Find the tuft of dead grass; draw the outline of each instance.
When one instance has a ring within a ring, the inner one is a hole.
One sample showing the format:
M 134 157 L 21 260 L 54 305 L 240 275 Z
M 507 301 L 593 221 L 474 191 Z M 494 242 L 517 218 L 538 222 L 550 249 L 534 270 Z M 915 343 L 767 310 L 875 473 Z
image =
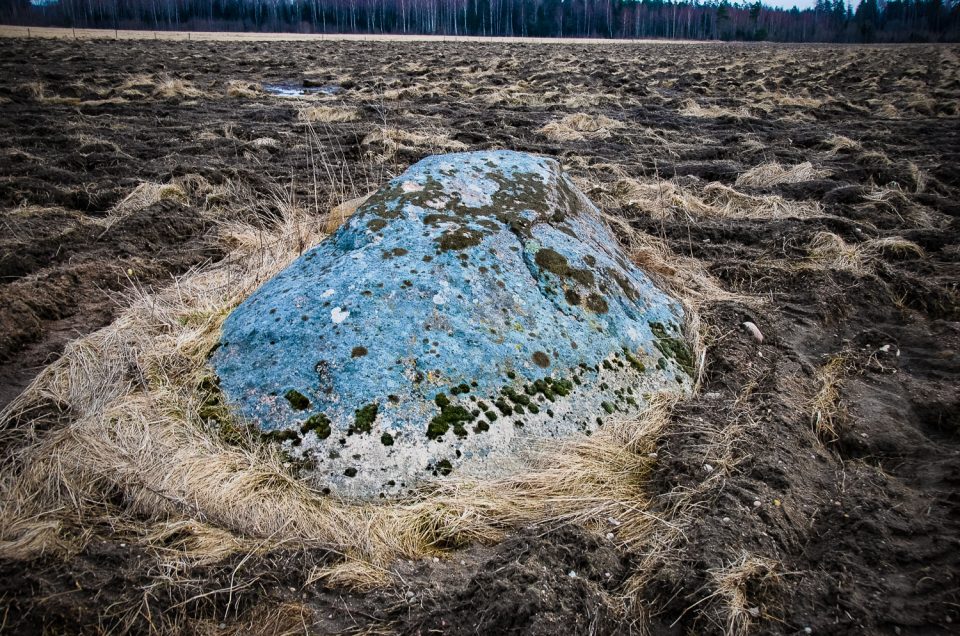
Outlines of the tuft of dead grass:
M 157 78 L 152 94 L 153 97 L 163 99 L 195 99 L 207 96 L 204 92 L 194 86 L 191 82 L 179 78 L 175 78 L 167 75 L 162 75 Z
M 535 131 L 556 142 L 577 141 L 588 139 L 605 139 L 611 137 L 614 130 L 625 127 L 623 123 L 602 115 L 592 115 L 584 113 L 574 113 L 566 116 L 559 120 L 548 123 Z
M 763 597 L 779 585 L 780 578 L 778 562 L 768 558 L 749 554 L 744 552 L 740 558 L 729 565 L 709 570 L 714 590 L 708 598 L 716 598 L 721 601 L 720 616 L 724 624 L 724 635 L 729 636 L 746 636 L 757 620 L 768 615 L 763 604 Z
M 873 264 L 885 255 L 901 258 L 909 256 L 924 257 L 925 253 L 919 245 L 904 238 L 895 236 L 871 239 L 852 245 L 846 242 L 842 237 L 830 232 L 817 232 L 808 244 L 808 261 L 832 269 L 844 270 L 860 275 L 869 273 Z
M 221 221 L 220 240 L 233 249 L 228 259 L 185 275 L 171 288 L 153 295 L 138 290 L 113 325 L 69 344 L 62 358 L 44 370 L 25 392 L 0 414 L 0 445 L 5 448 L 0 475 L 0 550 L 7 558 L 22 559 L 77 550 L 105 527 L 148 547 L 166 569 L 181 572 L 185 564 L 215 562 L 230 554 L 297 542 L 324 546 L 342 555 L 342 559 L 311 572 L 314 580 L 366 590 L 389 580 L 387 566 L 396 557 L 415 558 L 467 543 L 496 541 L 507 528 L 530 523 L 579 523 L 600 532 L 612 517 L 618 520 L 618 542 L 640 542 L 649 527 L 662 521 L 647 511 L 646 478 L 653 460 L 650 456 L 676 396 L 654 397 L 639 420 L 609 422 L 597 434 L 530 448 L 528 470 L 489 482 L 465 478 L 427 486 L 407 500 L 385 504 L 345 502 L 324 495 L 300 480 L 282 453 L 210 399 L 206 360 L 218 337 L 221 322 L 240 301 L 323 236 L 324 223 L 286 199 L 280 219 L 266 227 L 241 220 Z M 124 518 L 150 521 L 147 532 L 125 530 Z
M 841 153 L 861 151 L 863 146 L 858 142 L 842 135 L 835 134 L 831 134 L 825 143 L 827 147 L 829 155 L 833 156 Z
M 727 108 L 716 105 L 702 106 L 692 99 L 687 99 L 683 103 L 679 113 L 685 116 L 703 118 L 714 118 L 729 117 L 737 119 L 748 118 L 752 116 L 748 108 L 744 106 L 734 109 Z
M 777 162 L 769 162 L 757 166 L 739 175 L 735 183 L 736 186 L 746 186 L 764 188 L 787 183 L 796 183 L 818 179 L 829 175 L 829 171 L 815 169 L 811 162 L 806 162 L 793 166 L 784 166 Z
M 335 123 L 336 122 L 350 122 L 359 121 L 361 117 L 357 109 L 353 108 L 317 105 L 301 108 L 298 114 L 298 119 L 303 122 Z
M 255 82 L 244 80 L 232 80 L 227 84 L 226 93 L 228 97 L 243 99 L 254 99 L 264 95 L 264 91 L 261 85 Z
M 815 216 L 823 212 L 819 203 L 791 201 L 777 195 L 766 195 L 760 196 L 747 194 L 717 182 L 712 182 L 703 187 L 702 192 L 698 194 L 693 188 L 682 186 L 673 181 L 656 180 L 640 181 L 628 177 L 615 182 L 613 192 L 620 205 L 656 219 L 685 218 L 692 220 L 698 218 L 801 218 Z
M 409 152 L 416 155 L 419 151 L 426 150 L 431 153 L 452 152 L 466 151 L 470 147 L 462 142 L 452 139 L 441 131 L 428 132 L 410 131 L 384 126 L 368 134 L 362 141 L 361 145 L 366 147 L 369 159 L 378 164 L 391 159 L 401 152 Z
M 212 390 L 206 360 L 218 340 L 221 321 L 250 293 L 325 236 L 328 219 L 311 213 L 291 196 L 278 191 L 272 199 L 268 225 L 257 212 L 265 199 L 236 184 L 214 186 L 188 176 L 170 183 L 167 195 L 202 201 L 201 209 L 218 227 L 218 239 L 230 253 L 224 260 L 187 273 L 170 288 L 154 293 L 136 289 L 113 325 L 68 344 L 62 357 L 42 372 L 27 390 L 0 414 L 0 555 L 26 561 L 40 554 L 66 556 L 107 534 L 143 546 L 165 578 L 163 584 L 193 597 L 197 582 L 188 580 L 190 566 L 218 563 L 233 554 L 258 554 L 282 546 L 316 546 L 340 556 L 309 569 L 308 580 L 365 591 L 391 582 L 390 564 L 397 558 L 419 558 L 470 543 L 490 543 L 518 525 L 574 523 L 606 535 L 614 518 L 616 541 L 625 546 L 648 545 L 654 535 L 677 536 L 677 526 L 669 517 L 652 514 L 646 486 L 657 446 L 678 395 L 652 395 L 645 411 L 635 420 L 609 420 L 597 434 L 548 443 L 531 442 L 522 471 L 486 482 L 465 476 L 425 485 L 412 496 L 395 502 L 350 502 L 326 496 L 301 479 L 280 450 L 232 415 Z M 691 260 L 678 258 L 664 244 L 623 224 L 619 230 L 635 260 L 665 282 L 687 307 L 687 333 L 699 369 L 706 354 L 696 307 L 707 298 L 731 297 Z M 162 186 L 151 184 L 135 190 L 117 213 L 129 212 L 158 198 Z M 145 595 L 141 606 L 116 609 L 129 616 L 164 613 Z M 412 133 L 382 132 L 376 140 L 409 139 Z M 324 188 L 349 187 L 334 175 Z M 182 620 L 172 614 L 158 622 Z M 238 590 L 253 582 L 235 581 Z
M 850 359 L 846 352 L 832 356 L 816 373 L 816 380 L 819 385 L 819 389 L 810 401 L 808 408 L 811 415 L 811 423 L 816 437 L 823 445 L 835 442 L 838 438 L 839 427 L 846 415 L 846 410 L 841 398 L 842 379 L 850 367 Z

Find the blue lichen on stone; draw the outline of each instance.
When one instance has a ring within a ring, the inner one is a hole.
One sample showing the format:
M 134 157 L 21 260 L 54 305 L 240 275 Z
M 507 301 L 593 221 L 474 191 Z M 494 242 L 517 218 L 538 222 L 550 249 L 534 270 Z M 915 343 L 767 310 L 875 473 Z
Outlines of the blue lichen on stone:
M 497 473 L 529 437 L 558 437 L 596 430 L 598 416 L 630 416 L 644 406 L 644 396 L 660 390 L 688 391 L 693 362 L 681 333 L 683 309 L 628 260 L 595 208 L 552 160 L 524 153 L 493 151 L 427 157 L 377 192 L 333 235 L 309 251 L 242 302 L 224 322 L 221 342 L 211 359 L 225 397 L 236 410 L 286 446 L 289 453 L 313 458 L 312 479 L 339 494 L 366 497 L 397 493 L 435 472 Z

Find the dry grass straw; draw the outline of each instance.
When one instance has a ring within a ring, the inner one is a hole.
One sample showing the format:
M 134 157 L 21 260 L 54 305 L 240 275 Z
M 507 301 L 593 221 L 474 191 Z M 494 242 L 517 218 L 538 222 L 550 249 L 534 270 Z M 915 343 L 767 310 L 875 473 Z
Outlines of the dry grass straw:
M 874 213 L 879 212 L 895 215 L 904 223 L 909 223 L 918 228 L 933 228 L 942 223 L 942 216 L 939 221 L 928 208 L 911 200 L 907 192 L 897 182 L 890 182 L 862 196 L 865 203 L 857 207 L 871 206 Z M 926 174 L 912 163 L 907 165 L 908 170 L 916 192 L 921 192 L 926 186 Z
M 614 130 L 625 127 L 623 123 L 602 115 L 591 115 L 584 113 L 574 113 L 566 116 L 559 120 L 551 122 L 535 131 L 556 142 L 577 141 L 582 141 L 586 139 L 605 139 L 612 136 Z
M 735 109 L 726 108 L 716 105 L 702 106 L 692 99 L 688 99 L 683 102 L 682 107 L 679 111 L 680 115 L 702 118 L 712 118 L 729 117 L 737 119 L 748 118 L 752 116 L 748 108 L 744 106 Z
M 204 92 L 197 88 L 189 81 L 165 75 L 162 75 L 157 78 L 152 95 L 156 98 L 167 99 L 194 99 L 207 96 Z
M 818 179 L 829 175 L 828 171 L 815 169 L 811 162 L 806 162 L 793 166 L 784 166 L 777 162 L 769 162 L 757 166 L 739 175 L 735 183 L 738 186 L 746 186 L 764 188 L 781 184 L 796 183 Z
M 834 156 L 841 153 L 861 151 L 863 146 L 858 142 L 843 135 L 832 134 L 825 142 L 830 156 Z
M 671 518 L 684 509 L 679 499 L 674 512 L 662 518 L 650 513 L 646 485 L 656 443 L 667 424 L 677 394 L 652 395 L 648 408 L 635 420 L 610 420 L 595 435 L 530 446 L 528 467 L 520 473 L 484 482 L 464 477 L 424 486 L 414 497 L 387 503 L 350 502 L 323 495 L 297 476 L 283 454 L 220 406 L 212 407 L 209 393 L 202 388 L 210 375 L 205 363 L 219 336 L 220 325 L 233 307 L 324 236 L 325 219 L 309 213 L 290 196 L 278 191 L 271 203 L 276 221 L 265 227 L 255 211 L 265 203 L 239 185 L 207 192 L 204 212 L 219 224 L 219 239 L 232 251 L 225 260 L 188 273 L 169 288 L 153 295 L 136 289 L 113 325 L 68 344 L 62 357 L 47 368 L 0 416 L 0 557 L 27 560 L 42 554 L 67 556 L 98 536 L 111 536 L 146 546 L 166 586 L 195 590 L 198 582 L 186 580 L 188 567 L 219 562 L 231 554 L 255 554 L 283 546 L 319 547 L 341 556 L 310 569 L 308 580 L 363 590 L 389 583 L 391 563 L 398 558 L 419 558 L 473 542 L 494 542 L 517 525 L 574 523 L 605 534 L 616 519 L 616 541 L 623 546 L 650 546 L 651 555 L 674 544 L 681 530 Z M 696 308 L 707 300 L 730 297 L 693 260 L 679 259 L 660 241 L 620 225 L 632 256 L 686 301 L 688 334 L 700 368 L 705 355 Z M 128 620 L 147 615 L 161 622 L 183 619 L 146 597 L 134 607 L 121 608 Z M 325 188 L 357 191 L 333 175 L 323 183 Z M 250 218 L 231 216 L 225 210 L 251 210 Z M 313 157 L 315 172 L 322 174 L 324 158 Z M 210 408 L 215 408 L 219 425 L 211 424 Z M 181 187 L 189 197 L 196 185 Z M 253 582 L 236 581 L 237 590 Z
M 403 130 L 386 126 L 382 126 L 367 135 L 362 142 L 362 146 L 367 147 L 368 158 L 377 163 L 381 163 L 390 160 L 402 151 L 407 151 L 415 154 L 419 151 L 426 150 L 432 153 L 453 152 L 460 152 L 468 149 L 467 144 L 453 139 L 441 132 L 424 132 Z
M 485 482 L 467 480 L 443 482 L 408 500 L 384 505 L 345 502 L 320 494 L 291 472 L 284 455 L 223 413 L 226 424 L 212 428 L 201 412 L 210 405 L 200 388 L 208 373 L 204 364 L 230 309 L 321 237 L 322 222 L 287 200 L 280 220 L 266 228 L 238 220 L 221 223 L 221 239 L 234 250 L 223 262 L 190 273 L 161 294 L 134 293 L 129 306 L 111 326 L 71 343 L 60 360 L 48 367 L 2 414 L 3 469 L 0 478 L 0 555 L 25 560 L 42 553 L 62 554 L 82 548 L 93 532 L 107 527 L 138 535 L 132 538 L 154 550 L 158 563 L 210 563 L 230 554 L 285 544 L 320 545 L 342 554 L 342 560 L 311 572 L 314 579 L 364 589 L 388 582 L 390 562 L 399 557 L 416 558 L 470 542 L 496 541 L 505 529 L 524 523 L 579 523 L 600 531 L 611 517 L 619 520 L 618 541 L 639 542 L 656 519 L 646 512 L 645 479 L 652 461 L 649 457 L 675 397 L 656 397 L 639 421 L 611 421 L 595 435 L 531 449 L 531 468 L 523 474 Z M 147 523 L 147 532 L 123 531 Z
M 320 237 L 304 219 L 288 218 L 268 234 L 234 224 L 228 231 L 238 250 L 230 262 L 188 275 L 164 294 L 138 297 L 112 326 L 71 344 L 62 359 L 52 365 L 3 413 L 5 447 L 14 449 L 6 459 L 2 479 L 3 505 L 0 549 L 7 558 L 27 558 L 41 551 L 62 550 L 60 530 L 82 528 L 126 516 L 169 523 L 144 537 L 148 544 L 185 529 L 191 540 L 175 549 L 183 559 L 210 560 L 241 548 L 248 538 L 318 543 L 345 554 L 344 564 L 315 576 L 362 588 L 385 583 L 389 561 L 398 557 L 415 558 L 446 546 L 496 539 L 505 526 L 528 521 L 575 522 L 599 527 L 610 517 L 620 518 L 622 541 L 636 541 L 651 520 L 644 512 L 644 478 L 650 465 L 647 456 L 665 419 L 669 401 L 656 399 L 641 422 L 614 422 L 592 437 L 580 438 L 537 453 L 530 473 L 489 482 L 447 482 L 415 499 L 392 506 L 341 502 L 316 492 L 290 472 L 281 453 L 252 435 L 232 444 L 222 432 L 208 428 L 199 414 L 204 402 L 196 389 L 205 376 L 204 362 L 217 337 L 219 325 L 232 306 L 297 255 L 291 246 L 312 244 Z M 38 411 L 54 403 L 68 422 L 43 430 Z M 204 519 L 209 526 L 196 526 L 193 519 Z M 123 500 L 121 510 L 108 500 Z
M 848 354 L 842 353 L 830 358 L 827 363 L 818 369 L 816 373 L 816 380 L 819 388 L 807 407 L 811 415 L 811 423 L 817 439 L 825 445 L 837 441 L 839 428 L 846 415 L 846 409 L 842 402 L 840 393 L 842 385 L 842 379 L 850 367 L 850 358 Z
M 827 268 L 848 271 L 855 274 L 864 275 L 870 272 L 873 265 L 885 255 L 891 255 L 902 258 L 907 256 L 924 257 L 925 253 L 921 247 L 912 241 L 896 236 L 871 239 L 852 245 L 847 243 L 842 237 L 830 232 L 817 232 L 808 244 L 808 261 Z
M 760 196 L 747 194 L 717 182 L 712 182 L 703 187 L 702 192 L 698 195 L 693 188 L 683 186 L 673 181 L 656 180 L 646 181 L 625 178 L 617 181 L 614 186 L 614 193 L 621 205 L 656 219 L 668 219 L 685 218 L 692 220 L 699 218 L 733 218 L 737 219 L 756 218 L 802 218 L 822 214 L 822 207 L 817 202 L 799 202 L 787 200 L 777 195 L 766 195 Z
M 264 91 L 261 85 L 255 82 L 244 80 L 233 80 L 227 83 L 226 93 L 228 97 L 243 99 L 254 99 L 264 95 Z
M 316 105 L 318 106 L 310 106 L 300 109 L 298 116 L 299 120 L 303 122 L 319 122 L 324 123 L 347 122 L 359 121 L 361 118 L 359 111 L 354 108 Z
M 111 208 L 110 214 L 120 216 L 141 210 L 162 200 L 172 200 L 184 203 L 188 202 L 188 196 L 184 186 L 175 179 L 167 184 L 152 182 L 143 182 L 139 184 L 128 194 Z
M 744 553 L 737 561 L 727 566 L 710 570 L 711 581 L 714 591 L 708 598 L 717 598 L 721 599 L 720 618 L 725 636 L 744 636 L 749 633 L 756 620 L 766 615 L 762 604 L 762 595 L 779 585 L 778 563 L 770 559 Z

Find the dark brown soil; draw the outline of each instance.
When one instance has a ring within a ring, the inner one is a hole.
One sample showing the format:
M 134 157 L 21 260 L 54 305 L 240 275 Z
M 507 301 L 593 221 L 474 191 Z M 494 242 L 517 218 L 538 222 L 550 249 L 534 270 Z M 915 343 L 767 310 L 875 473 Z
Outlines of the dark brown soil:
M 675 253 L 698 259 L 727 291 L 762 297 L 765 303 L 710 302 L 702 315 L 710 341 L 701 393 L 678 406 L 660 446 L 650 491 L 664 515 L 676 489 L 697 491 L 697 518 L 686 528 L 673 558 L 656 567 L 643 594 L 650 634 L 722 633 L 727 615 L 712 574 L 749 554 L 777 562 L 779 576 L 771 585 L 748 581 L 747 592 L 759 634 L 955 634 L 960 616 L 960 194 L 960 74 L 956 47 L 805 47 L 729 45 L 525 45 L 327 42 L 305 43 L 92 42 L 4 40 L 0 49 L 0 404 L 7 403 L 71 338 L 108 324 L 131 285 L 160 285 L 193 266 L 221 256 L 200 200 L 158 202 L 108 227 L 95 223 L 139 183 L 199 173 L 212 184 L 236 180 L 266 195 L 269 182 L 292 183 L 298 197 L 311 202 L 309 148 L 294 102 L 270 96 L 227 97 L 229 80 L 299 84 L 305 75 L 343 88 L 331 105 L 359 109 L 360 121 L 314 124 L 331 162 L 348 164 L 358 182 L 382 176 L 368 154 L 387 150 L 361 140 L 379 127 L 443 134 L 474 149 L 502 147 L 556 156 L 634 229 L 662 238 Z M 252 629 L 257 617 L 279 612 L 272 631 L 349 632 L 382 625 L 401 633 L 627 633 L 639 627 L 619 617 L 610 604 L 642 558 L 584 530 L 573 528 L 519 530 L 499 545 L 453 551 L 440 560 L 397 564 L 399 587 L 361 595 L 306 584 L 310 566 L 327 558 L 322 549 L 233 560 L 191 570 L 199 595 L 241 570 L 258 582 L 235 596 L 184 597 L 182 588 L 164 591 L 137 548 L 97 541 L 70 561 L 0 562 L 1 625 L 13 633 L 145 631 L 147 625 L 182 625 L 184 615 L 211 628 Z M 774 159 L 787 166 L 809 161 L 827 174 L 810 181 L 739 190 L 822 205 L 824 214 L 806 219 L 655 218 L 606 198 L 618 177 L 675 179 L 695 189 L 712 180 L 730 186 L 746 169 Z M 850 244 L 899 235 L 923 247 L 923 257 L 885 250 L 861 269 L 800 267 L 817 232 L 832 232 Z M 809 404 L 819 388 L 818 370 L 837 354 L 844 357 L 836 440 L 817 439 Z M 576 111 L 601 114 L 629 124 L 606 137 L 554 143 L 536 129 Z M 736 467 L 721 488 L 700 488 L 708 474 L 704 444 L 727 430 Z M 135 95 L 117 88 L 137 74 L 186 80 L 202 94 L 165 97 L 146 86 Z M 384 163 L 388 176 L 444 145 L 404 142 Z M 120 624 L 109 608 L 143 597 L 152 612 Z M 740 114 L 712 117 L 681 115 L 689 99 Z M 760 345 L 740 325 L 749 319 L 764 333 Z M 885 199 L 864 198 L 883 187 L 901 192 Z M 310 609 L 304 616 L 283 614 L 294 601 Z M 857 146 L 835 148 L 833 134 L 851 138 Z

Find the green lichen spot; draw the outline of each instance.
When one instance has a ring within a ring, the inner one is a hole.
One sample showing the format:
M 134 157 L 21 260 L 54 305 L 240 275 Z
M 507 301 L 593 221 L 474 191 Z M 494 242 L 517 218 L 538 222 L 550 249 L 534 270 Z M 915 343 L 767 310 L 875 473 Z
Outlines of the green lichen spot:
M 368 352 L 367 348 L 363 346 L 354 346 L 351 352 L 351 357 L 354 358 L 366 356 Z
M 623 275 L 615 270 L 610 269 L 605 270 L 608 275 L 615 280 L 625 295 L 631 300 L 635 301 L 639 296 L 637 291 L 629 280 Z
M 464 250 L 479 245 L 483 237 L 483 232 L 461 227 L 456 229 L 445 231 L 441 236 L 438 242 L 438 247 L 443 251 L 455 251 Z
M 436 467 L 436 472 L 443 476 L 447 476 L 452 472 L 453 468 L 451 462 L 448 460 L 444 459 L 437 462 Z
M 360 434 L 365 433 L 370 433 L 374 422 L 377 416 L 379 407 L 378 403 L 371 403 L 360 408 L 355 411 L 355 419 L 354 424 L 348 429 L 348 435 L 356 433 Z
M 552 249 L 548 248 L 542 248 L 535 253 L 534 261 L 540 268 L 562 277 L 567 277 L 570 268 L 568 261 L 564 256 Z
M 584 269 L 570 269 L 569 276 L 578 282 L 585 286 L 592 286 L 594 282 L 594 275 L 590 270 Z
M 596 293 L 592 293 L 588 295 L 585 303 L 587 308 L 595 313 L 602 314 L 607 313 L 609 309 L 607 302 L 602 295 Z
M 308 398 L 298 391 L 291 389 L 284 394 L 284 396 L 294 410 L 302 411 L 310 407 L 310 402 Z
M 389 432 L 384 432 L 381 436 L 381 441 L 382 445 L 386 446 L 390 446 L 394 445 L 394 438 Z
M 448 401 L 446 406 L 441 407 L 441 413 L 433 418 L 428 426 L 426 434 L 428 439 L 435 440 L 448 432 L 452 426 L 456 435 L 460 438 L 466 438 L 467 434 L 464 424 L 476 418 L 468 411 L 464 407 L 457 405 L 450 405 Z
M 294 445 L 298 445 L 300 441 L 300 438 L 296 431 L 288 430 L 276 430 L 263 434 L 264 439 L 272 442 L 281 443 L 285 441 L 291 441 Z
M 605 401 L 601 403 L 601 407 L 609 414 L 612 414 L 614 411 L 614 406 L 608 402 Z
M 646 368 L 644 364 L 628 350 L 624 349 L 624 354 L 628 361 L 631 366 L 637 371 L 641 373 L 645 372 Z
M 563 278 L 571 278 L 584 286 L 591 287 L 594 283 L 594 275 L 589 269 L 579 269 L 571 267 L 565 257 L 551 248 L 543 248 L 538 250 L 534 257 L 535 263 L 542 269 Z
M 325 414 L 319 413 L 313 415 L 305 421 L 301 427 L 301 433 L 306 434 L 313 431 L 319 439 L 327 439 L 331 433 L 331 421 Z
M 355 477 L 357 473 L 357 469 L 353 467 L 349 467 L 344 471 L 344 475 L 348 477 Z
M 677 363 L 688 375 L 692 377 L 694 372 L 694 360 L 689 348 L 682 338 L 671 336 L 668 332 L 664 325 L 658 322 L 651 322 L 649 325 L 652 333 L 656 339 L 654 344 L 665 358 L 674 359 Z M 665 364 L 660 368 L 666 368 Z

